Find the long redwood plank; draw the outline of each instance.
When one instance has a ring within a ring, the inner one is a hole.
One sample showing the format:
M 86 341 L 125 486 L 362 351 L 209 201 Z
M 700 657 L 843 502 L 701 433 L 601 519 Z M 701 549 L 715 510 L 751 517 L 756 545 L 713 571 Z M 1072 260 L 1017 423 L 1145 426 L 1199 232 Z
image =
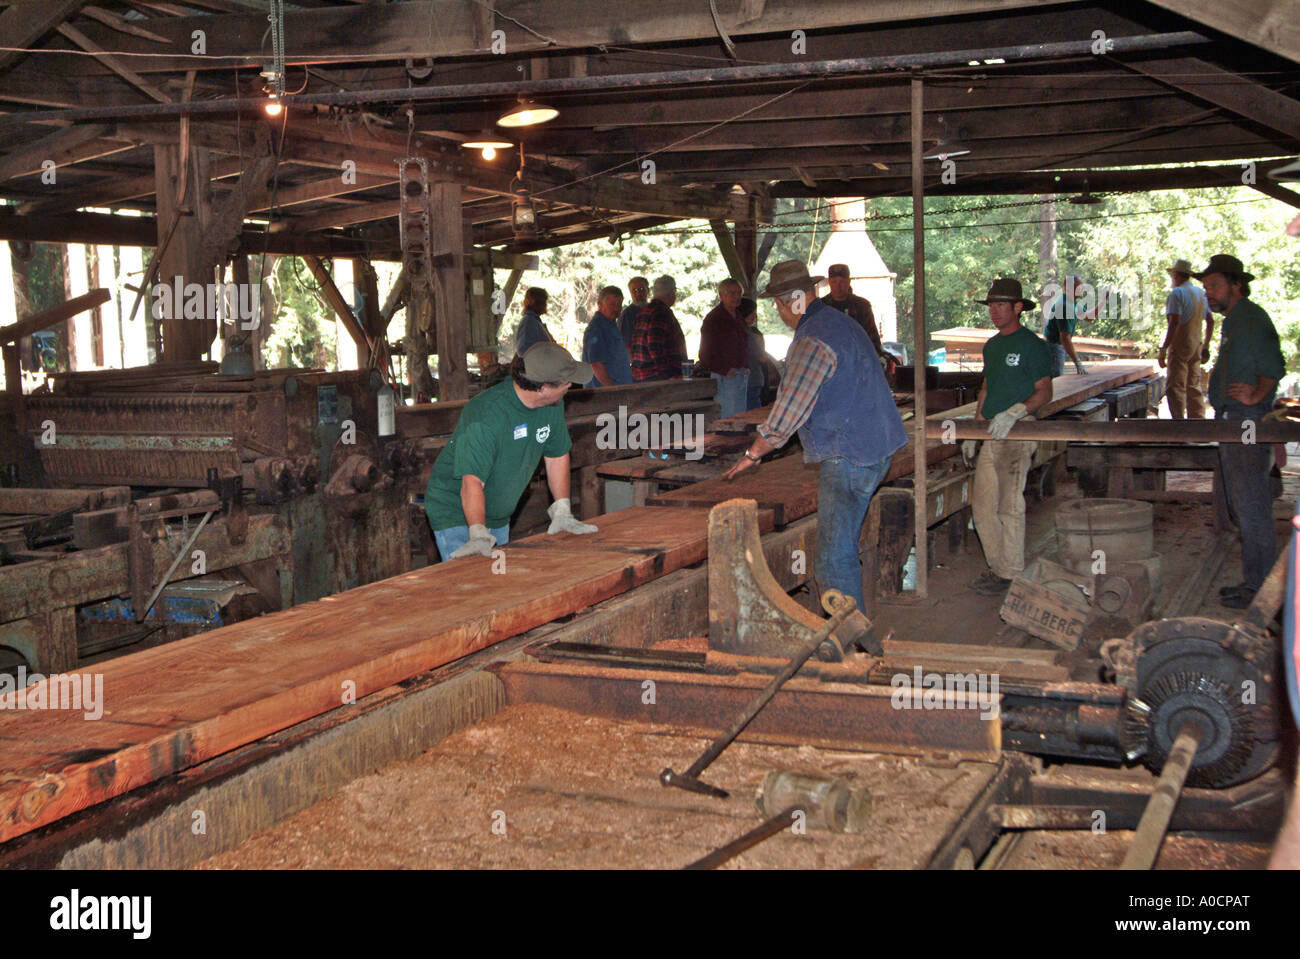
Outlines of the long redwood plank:
M 505 571 L 494 572 L 491 559 L 476 557 L 411 572 L 307 604 L 106 662 L 81 673 L 102 675 L 104 710 L 101 720 L 86 720 L 82 711 L 18 709 L 18 701 L 36 687 L 0 699 L 0 842 L 340 706 L 347 690 L 360 697 L 626 591 L 649 580 L 706 558 L 708 514 L 701 510 L 639 508 L 597 518 L 600 531 L 590 536 L 533 537 L 505 548 Z

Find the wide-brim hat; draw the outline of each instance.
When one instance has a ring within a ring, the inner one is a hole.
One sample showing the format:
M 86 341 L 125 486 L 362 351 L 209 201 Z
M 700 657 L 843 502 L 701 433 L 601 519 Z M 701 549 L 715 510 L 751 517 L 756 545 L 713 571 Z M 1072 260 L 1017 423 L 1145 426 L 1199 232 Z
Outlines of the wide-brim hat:
M 523 355 L 524 376 L 536 383 L 558 383 L 569 382 L 582 384 L 590 381 L 595 376 L 591 364 L 576 360 L 562 347 L 552 342 L 540 342 L 530 347 Z
M 1247 273 L 1239 258 L 1226 254 L 1216 254 L 1211 257 L 1206 269 L 1193 275 L 1199 280 L 1212 273 L 1240 275 L 1245 282 L 1251 282 L 1254 278 L 1253 274 Z
M 1180 258 L 1170 267 L 1166 268 L 1166 272 L 1174 273 L 1176 272 L 1191 275 L 1195 272 L 1194 269 L 1188 260 Z
M 771 269 L 768 286 L 757 295 L 761 297 L 772 297 L 798 290 L 805 290 L 813 287 L 826 278 L 822 276 L 813 277 L 809 275 L 806 264 L 799 260 L 788 260 L 777 264 Z
M 1028 310 L 1035 309 L 1036 302 L 1024 297 L 1021 283 L 1017 280 L 1010 278 L 999 278 L 993 282 L 985 299 L 975 301 L 986 306 L 991 302 L 1019 302 L 1023 304 L 1023 309 Z

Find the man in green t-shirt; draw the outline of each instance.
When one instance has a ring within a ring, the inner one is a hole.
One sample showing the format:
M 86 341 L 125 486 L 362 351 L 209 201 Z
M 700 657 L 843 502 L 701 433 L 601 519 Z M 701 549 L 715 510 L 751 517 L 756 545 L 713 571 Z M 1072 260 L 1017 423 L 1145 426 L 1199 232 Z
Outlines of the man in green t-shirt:
M 1064 375 L 1065 363 L 1067 358 L 1073 362 L 1076 374 L 1085 375 L 1088 369 L 1079 360 L 1073 339 L 1078 321 L 1094 322 L 1096 313 L 1095 307 L 1088 310 L 1080 310 L 1078 300 L 1084 282 L 1082 276 L 1068 275 L 1060 292 L 1050 300 L 1045 308 L 1045 319 L 1042 336 L 1048 345 L 1052 361 L 1052 377 Z
M 980 390 L 975 419 L 990 421 L 989 434 L 996 442 L 985 442 L 978 452 L 972 504 L 974 523 L 990 569 L 968 585 L 982 595 L 997 595 L 1008 588 L 1012 579 L 1024 570 L 1025 503 L 1023 489 L 1037 443 L 1005 439 L 1016 422 L 1029 416 L 1052 398 L 1051 354 L 1046 343 L 1019 321 L 1022 313 L 1036 304 L 1023 297 L 1020 281 L 1006 278 L 995 280 L 985 300 L 976 301 L 987 306 L 997 333 L 983 346 L 984 382 Z M 963 442 L 963 455 L 968 462 L 976 457 L 977 441 L 970 440 Z
M 443 561 L 474 555 L 490 555 L 493 548 L 508 541 L 510 517 L 543 457 L 549 487 L 555 501 L 547 511 L 552 521 L 547 533 L 595 533 L 596 527 L 573 518 L 570 505 L 570 440 L 561 400 L 573 382 L 586 383 L 594 375 L 590 364 L 576 361 L 559 345 L 543 341 L 512 362 L 510 378 L 473 397 L 466 405 L 450 440 L 435 462 L 425 494 L 425 509 Z
M 1267 312 L 1249 299 L 1252 275 L 1246 272 L 1240 260 L 1224 253 L 1212 256 L 1205 270 L 1194 275 L 1202 282 L 1211 310 L 1223 314 L 1219 354 L 1210 378 L 1209 399 L 1219 420 L 1258 422 L 1271 412 L 1278 382 L 1287 373 L 1278 335 Z M 1251 442 L 1220 442 L 1218 446 L 1226 498 L 1239 528 L 1242 540 L 1243 583 L 1220 590 L 1222 605 L 1239 610 L 1249 606 L 1276 559 L 1277 549 L 1269 475 L 1272 467 L 1271 445 Z

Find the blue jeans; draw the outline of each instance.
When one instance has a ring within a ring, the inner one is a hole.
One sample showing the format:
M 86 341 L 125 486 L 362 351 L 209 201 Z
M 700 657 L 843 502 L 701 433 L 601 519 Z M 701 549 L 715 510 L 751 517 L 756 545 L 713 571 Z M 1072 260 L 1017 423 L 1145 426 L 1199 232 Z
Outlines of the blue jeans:
M 1051 352 L 1052 372 L 1052 377 L 1058 377 L 1063 375 L 1068 357 L 1066 350 L 1060 343 L 1049 343 Z
M 1244 583 L 1256 590 L 1262 585 L 1277 556 L 1276 535 L 1273 516 L 1273 500 L 1269 477 L 1271 446 L 1266 443 L 1224 443 L 1217 444 L 1226 498 L 1241 535 Z M 1236 421 L 1252 420 L 1258 423 L 1270 410 L 1272 404 L 1266 403 L 1250 406 L 1230 401 L 1216 411 L 1216 419 Z
M 720 416 L 726 418 L 746 411 L 749 371 L 747 369 L 725 376 L 715 373 L 710 374 L 717 385 L 716 400 L 720 406 Z
M 888 457 L 872 465 L 856 465 L 841 457 L 832 457 L 820 463 L 818 495 L 818 529 L 815 575 L 821 589 L 834 588 L 853 598 L 859 610 L 865 613 L 861 563 L 859 555 L 859 537 L 872 496 L 883 480 L 892 459 Z
M 466 544 L 469 539 L 469 531 L 468 526 L 461 526 L 434 531 L 435 541 L 441 557 L 444 562 L 448 560 L 452 552 Z M 508 543 L 509 529 L 508 524 L 498 528 L 489 530 L 499 546 Z

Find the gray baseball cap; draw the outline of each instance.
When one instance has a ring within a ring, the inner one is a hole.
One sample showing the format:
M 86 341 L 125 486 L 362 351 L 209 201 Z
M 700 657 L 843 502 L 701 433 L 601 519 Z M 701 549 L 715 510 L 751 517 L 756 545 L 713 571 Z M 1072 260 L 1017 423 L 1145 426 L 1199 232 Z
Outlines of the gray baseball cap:
M 589 382 L 595 375 L 591 364 L 576 360 L 562 347 L 552 342 L 539 342 L 528 349 L 523 357 L 524 374 L 528 379 L 538 383 L 554 383 L 571 382 L 581 384 Z

